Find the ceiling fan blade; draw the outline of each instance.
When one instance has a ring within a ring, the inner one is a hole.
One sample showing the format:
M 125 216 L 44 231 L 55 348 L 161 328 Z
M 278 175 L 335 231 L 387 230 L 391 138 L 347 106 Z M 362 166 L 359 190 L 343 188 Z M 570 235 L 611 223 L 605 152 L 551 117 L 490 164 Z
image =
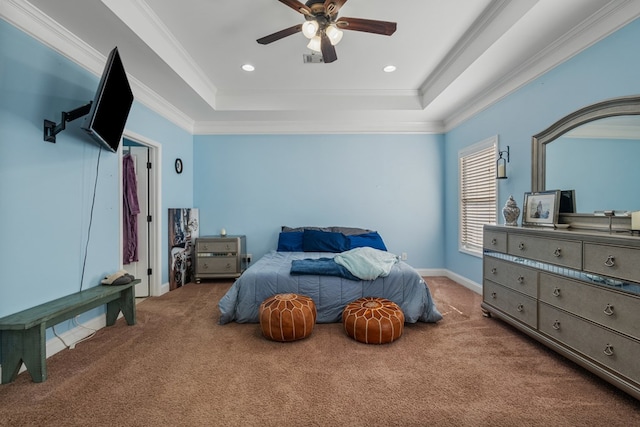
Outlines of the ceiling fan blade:
M 332 16 L 337 14 L 341 8 L 346 2 L 348 0 L 326 0 L 324 3 L 324 7 L 325 11 L 327 14 Z
M 301 32 L 302 28 L 302 24 L 298 24 L 291 27 L 282 30 L 272 34 L 268 35 L 257 40 L 258 43 L 265 45 L 276 41 L 296 33 Z
M 305 15 L 309 15 L 311 14 L 311 10 L 309 7 L 302 3 L 296 0 L 279 0 L 280 2 L 301 13 Z
M 333 62 L 337 60 L 337 54 L 335 48 L 331 43 L 328 37 L 324 31 L 323 31 L 321 35 L 321 51 L 324 63 L 329 63 Z
M 393 22 L 353 18 L 342 17 L 337 20 L 336 24 L 341 30 L 346 30 L 366 32 L 390 36 L 396 31 L 397 23 Z

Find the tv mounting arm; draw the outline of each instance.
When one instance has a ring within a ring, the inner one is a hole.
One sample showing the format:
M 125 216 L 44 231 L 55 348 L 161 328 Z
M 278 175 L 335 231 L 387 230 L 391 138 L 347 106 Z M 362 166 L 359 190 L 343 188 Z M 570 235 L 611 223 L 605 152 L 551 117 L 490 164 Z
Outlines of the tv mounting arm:
M 92 102 L 68 112 L 61 112 L 61 121 L 59 125 L 54 122 L 49 120 L 44 119 L 44 141 L 55 143 L 56 141 L 56 135 L 66 128 L 66 123 L 77 119 L 88 114 L 91 108 Z

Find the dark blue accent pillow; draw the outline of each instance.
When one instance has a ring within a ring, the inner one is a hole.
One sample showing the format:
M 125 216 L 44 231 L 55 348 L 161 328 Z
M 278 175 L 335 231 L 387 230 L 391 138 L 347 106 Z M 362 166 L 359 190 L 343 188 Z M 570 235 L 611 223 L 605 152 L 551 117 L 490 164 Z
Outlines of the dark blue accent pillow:
M 388 251 L 380 235 L 376 232 L 372 232 L 368 233 L 348 236 L 350 243 L 350 249 L 361 247 L 369 247 L 385 251 Z
M 343 252 L 350 249 L 350 243 L 348 238 L 341 233 L 312 230 L 304 230 L 303 234 L 302 243 L 303 251 L 308 252 L 329 252 L 336 253 Z
M 303 231 L 299 232 L 280 232 L 279 237 L 277 251 L 284 252 L 303 252 Z

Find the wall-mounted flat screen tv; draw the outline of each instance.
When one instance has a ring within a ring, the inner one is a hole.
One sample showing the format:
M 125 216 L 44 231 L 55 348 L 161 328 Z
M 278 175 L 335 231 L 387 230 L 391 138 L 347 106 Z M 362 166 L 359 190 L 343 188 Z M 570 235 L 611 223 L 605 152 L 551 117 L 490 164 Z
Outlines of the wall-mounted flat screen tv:
M 89 112 L 85 118 L 82 127 L 100 145 L 113 152 L 117 151 L 132 104 L 134 97 L 123 65 L 116 46 L 110 53 L 97 90 Z

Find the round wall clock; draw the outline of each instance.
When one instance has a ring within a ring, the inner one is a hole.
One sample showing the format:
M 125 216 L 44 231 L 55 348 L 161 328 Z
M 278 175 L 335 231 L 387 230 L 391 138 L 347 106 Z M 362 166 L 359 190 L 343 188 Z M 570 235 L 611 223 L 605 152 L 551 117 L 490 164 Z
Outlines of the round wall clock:
M 181 159 L 179 158 L 178 157 L 175 161 L 175 167 L 176 173 L 181 174 L 183 170 L 183 164 Z

